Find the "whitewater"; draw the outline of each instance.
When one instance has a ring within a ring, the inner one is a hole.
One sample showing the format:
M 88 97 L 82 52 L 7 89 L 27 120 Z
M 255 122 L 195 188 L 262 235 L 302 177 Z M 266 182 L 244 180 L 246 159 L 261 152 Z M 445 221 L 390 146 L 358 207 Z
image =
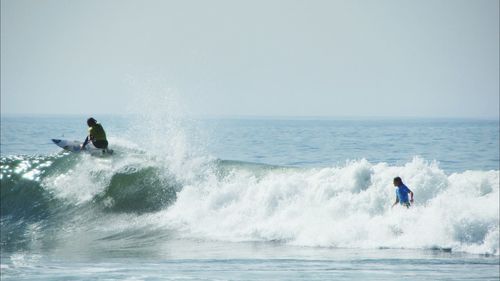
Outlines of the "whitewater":
M 98 119 L 106 128 L 115 153 L 111 158 L 63 152 L 50 143 L 50 138 L 63 136 L 78 139 L 84 129 L 84 116 L 2 116 L 1 197 L 1 271 L 3 280 L 125 280 L 189 279 L 198 280 L 258 280 L 267 279 L 308 280 L 351 279 L 434 280 L 499 280 L 499 217 L 498 122 L 485 120 L 404 120 L 229 119 L 182 120 L 161 114 L 157 116 L 149 114 L 146 118 L 107 116 Z M 392 179 L 399 175 L 415 194 L 415 203 L 411 208 L 391 207 L 396 197 Z M 142 140 L 136 141 L 132 135 L 139 132 Z

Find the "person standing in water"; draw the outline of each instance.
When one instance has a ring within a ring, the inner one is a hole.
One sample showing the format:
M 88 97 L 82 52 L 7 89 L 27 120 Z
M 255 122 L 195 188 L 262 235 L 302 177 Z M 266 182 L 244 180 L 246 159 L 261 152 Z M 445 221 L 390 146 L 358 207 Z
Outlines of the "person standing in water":
M 394 186 L 396 186 L 396 200 L 392 206 L 393 208 L 396 204 L 400 203 L 400 204 L 409 208 L 410 206 L 414 201 L 413 196 L 414 198 L 414 195 L 412 191 L 403 183 L 401 178 L 400 177 L 396 177 L 393 181 Z M 408 197 L 408 192 L 410 195 L 410 200 Z
M 106 134 L 101 124 L 97 122 L 94 118 L 90 117 L 91 118 L 87 119 L 88 131 L 89 133 L 81 147 L 82 151 L 88 143 L 90 140 L 96 148 L 104 149 L 107 149 L 108 145 L 108 140 L 107 142 Z

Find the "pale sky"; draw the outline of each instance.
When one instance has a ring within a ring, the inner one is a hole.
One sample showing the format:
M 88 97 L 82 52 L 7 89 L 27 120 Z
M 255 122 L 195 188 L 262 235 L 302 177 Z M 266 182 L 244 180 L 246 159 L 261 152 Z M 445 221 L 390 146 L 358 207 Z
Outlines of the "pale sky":
M 243 115 L 256 116 L 448 117 L 499 118 L 499 0 L 381 0 L 377 1 L 297 0 L 268 1 L 218 0 L 205 1 L 201 0 L 1 0 L 1 114 L 17 113 L 82 114 L 126 114 L 141 95 L 147 96 L 152 87 L 160 96 L 169 89 L 181 97 L 183 105 L 194 115 L 225 116 Z

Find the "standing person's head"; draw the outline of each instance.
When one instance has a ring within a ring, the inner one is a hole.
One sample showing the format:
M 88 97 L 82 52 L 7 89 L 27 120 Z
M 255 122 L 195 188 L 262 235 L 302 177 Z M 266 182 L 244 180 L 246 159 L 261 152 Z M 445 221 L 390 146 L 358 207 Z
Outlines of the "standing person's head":
M 93 118 L 91 117 L 87 119 L 87 124 L 89 127 L 93 126 L 97 124 L 97 121 Z
M 402 179 L 399 177 L 395 177 L 393 180 L 394 187 L 395 186 L 401 186 L 399 185 L 403 184 Z

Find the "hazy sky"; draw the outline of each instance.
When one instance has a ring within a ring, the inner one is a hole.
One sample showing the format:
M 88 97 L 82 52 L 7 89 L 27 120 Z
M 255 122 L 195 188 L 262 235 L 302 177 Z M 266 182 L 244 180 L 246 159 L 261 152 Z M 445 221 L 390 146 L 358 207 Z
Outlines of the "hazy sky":
M 76 113 L 80 114 L 127 113 L 139 97 L 149 98 L 152 88 L 159 97 L 170 89 L 178 95 L 190 113 L 205 115 L 313 116 L 359 116 L 482 117 L 499 117 L 499 0 L 381 0 L 377 1 L 295 0 L 271 1 L 135 0 L 1 0 L 1 113 Z

